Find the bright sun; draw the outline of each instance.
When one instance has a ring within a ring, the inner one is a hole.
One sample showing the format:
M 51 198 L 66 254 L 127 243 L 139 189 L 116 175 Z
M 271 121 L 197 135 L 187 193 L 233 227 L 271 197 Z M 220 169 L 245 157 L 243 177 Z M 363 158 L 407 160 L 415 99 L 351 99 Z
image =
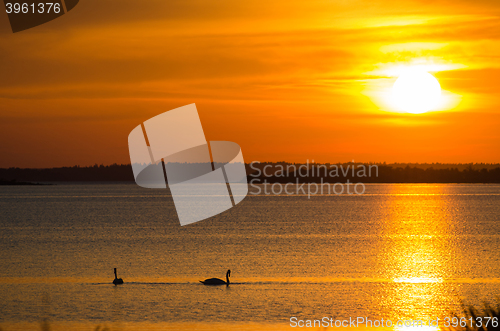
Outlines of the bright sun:
M 440 102 L 441 96 L 441 88 L 437 79 L 429 73 L 421 69 L 413 68 L 405 71 L 401 74 L 394 84 L 392 90 L 392 101 L 399 110 L 409 113 L 418 114 L 427 112 L 436 108 Z

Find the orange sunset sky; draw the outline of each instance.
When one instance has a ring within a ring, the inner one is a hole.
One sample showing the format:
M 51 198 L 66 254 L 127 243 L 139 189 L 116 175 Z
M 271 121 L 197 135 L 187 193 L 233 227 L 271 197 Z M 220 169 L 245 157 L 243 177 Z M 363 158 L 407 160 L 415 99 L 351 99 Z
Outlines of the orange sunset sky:
M 12 33 L 5 13 L 0 14 L 0 167 L 46 167 L 122 163 L 129 163 L 127 140 L 129 132 L 143 121 L 167 110 L 196 102 L 207 140 L 230 140 L 241 145 L 245 160 L 304 162 L 308 159 L 320 162 L 500 162 L 500 4 L 498 0 L 375 1 L 319 0 L 268 0 L 264 1 L 204 0 L 82 0 L 73 10 L 52 22 L 18 33 Z M 440 109 L 422 114 L 409 114 L 396 111 L 386 101 L 401 68 L 422 66 L 438 79 L 443 91 Z

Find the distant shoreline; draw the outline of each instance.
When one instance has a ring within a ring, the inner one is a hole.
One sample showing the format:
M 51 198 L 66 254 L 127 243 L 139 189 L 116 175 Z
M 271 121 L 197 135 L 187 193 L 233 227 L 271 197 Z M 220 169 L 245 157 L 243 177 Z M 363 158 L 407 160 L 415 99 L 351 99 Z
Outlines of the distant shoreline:
M 15 180 L 0 180 L 0 186 L 39 186 L 54 185 L 56 184 L 50 183 L 46 183 L 28 182 L 18 181 L 14 179 Z
M 344 183 L 348 181 L 352 183 L 462 183 L 500 183 L 500 164 L 398 164 L 356 163 L 307 163 L 268 162 L 260 163 L 245 164 L 248 182 L 253 180 L 255 184 L 272 183 L 330 183 Z M 80 166 L 40 169 L 20 168 L 0 168 L 0 185 L 50 185 L 50 183 L 67 183 L 71 182 L 80 183 L 90 182 L 109 183 L 131 183 L 135 182 L 131 164 L 100 165 L 85 167 Z M 351 171 L 338 171 L 338 176 L 332 176 L 330 171 L 333 167 L 348 168 L 359 167 L 363 165 L 376 168 L 377 171 L 369 176 L 360 176 Z M 314 169 L 311 173 L 306 176 L 300 175 L 303 171 L 279 173 L 279 169 Z

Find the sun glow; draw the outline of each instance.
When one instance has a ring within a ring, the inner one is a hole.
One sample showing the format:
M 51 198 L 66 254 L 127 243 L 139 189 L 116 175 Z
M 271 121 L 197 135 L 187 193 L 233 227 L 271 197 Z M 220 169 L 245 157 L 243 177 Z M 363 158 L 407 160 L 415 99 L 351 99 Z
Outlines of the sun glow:
M 395 107 L 400 110 L 409 113 L 418 114 L 423 113 L 436 109 L 441 100 L 441 88 L 439 83 L 434 76 L 420 68 L 412 68 L 404 71 L 398 78 L 392 87 L 391 100 Z
M 442 283 L 443 279 L 442 278 L 424 277 L 401 277 L 393 279 L 393 282 L 398 283 L 410 283 L 414 284 L 427 283 Z

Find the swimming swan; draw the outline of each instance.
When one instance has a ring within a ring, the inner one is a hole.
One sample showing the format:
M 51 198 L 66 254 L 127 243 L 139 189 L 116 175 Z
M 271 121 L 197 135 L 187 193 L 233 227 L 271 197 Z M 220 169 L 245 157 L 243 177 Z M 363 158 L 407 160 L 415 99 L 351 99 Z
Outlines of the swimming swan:
M 229 278 L 231 271 L 229 270 L 227 270 L 226 277 L 226 281 L 222 280 L 223 279 L 213 278 L 207 279 L 203 281 L 199 281 L 205 285 L 227 285 L 227 287 L 230 283 Z
M 116 270 L 118 269 L 114 268 L 115 279 L 113 280 L 113 284 L 117 285 L 122 284 L 124 283 L 122 279 L 121 278 L 117 278 L 117 272 Z

